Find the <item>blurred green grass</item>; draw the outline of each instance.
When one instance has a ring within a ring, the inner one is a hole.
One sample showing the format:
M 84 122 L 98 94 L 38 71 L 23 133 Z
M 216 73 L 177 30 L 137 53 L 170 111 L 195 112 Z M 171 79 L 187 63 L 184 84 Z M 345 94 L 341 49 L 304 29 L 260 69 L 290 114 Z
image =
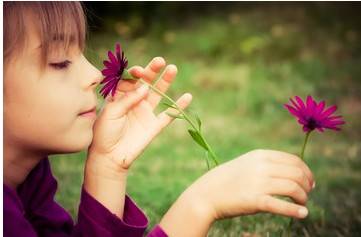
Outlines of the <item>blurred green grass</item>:
M 295 120 L 281 107 L 291 96 L 298 95 L 304 97 L 310 94 L 339 106 L 338 114 L 343 114 L 347 123 L 340 133 L 329 132 L 312 134 L 306 153 L 306 160 L 316 176 L 317 188 L 312 193 L 308 204 L 311 214 L 307 220 L 297 222 L 295 228 L 298 236 L 361 236 L 361 118 L 361 36 L 359 27 L 346 22 L 326 25 L 322 16 L 310 17 L 306 9 L 302 7 L 286 8 L 279 10 L 257 7 L 242 12 L 230 11 L 221 15 L 203 15 L 178 25 L 168 25 L 163 22 L 155 22 L 141 34 L 138 29 L 144 27 L 144 22 L 135 16 L 125 20 L 118 18 L 106 19 L 107 28 L 90 34 L 86 53 L 89 60 L 100 68 L 106 52 L 117 40 L 121 42 L 131 65 L 144 65 L 155 56 L 163 56 L 167 62 L 176 64 L 179 72 L 177 78 L 168 93 L 173 99 L 185 92 L 191 92 L 194 97 L 191 107 L 202 119 L 206 136 L 224 162 L 255 148 L 277 149 L 298 154 L 304 136 Z M 133 166 L 129 176 L 127 190 L 134 200 L 143 208 L 150 219 L 151 227 L 158 222 L 162 216 L 185 188 L 206 171 L 203 152 L 191 141 L 183 121 L 175 121 L 150 145 Z M 56 197 L 59 202 L 76 217 L 86 152 L 58 156 L 51 160 L 53 170 L 59 182 L 59 191 Z M 272 216 L 268 214 L 249 216 L 219 221 L 212 228 L 208 236 L 272 236 L 287 223 L 288 218 Z

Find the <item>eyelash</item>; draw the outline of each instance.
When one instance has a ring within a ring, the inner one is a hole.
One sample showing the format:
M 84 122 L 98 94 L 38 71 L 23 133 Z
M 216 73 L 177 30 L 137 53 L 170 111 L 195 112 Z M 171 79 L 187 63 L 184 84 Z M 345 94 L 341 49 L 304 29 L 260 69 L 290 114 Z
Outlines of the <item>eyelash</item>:
M 64 60 L 66 61 L 55 63 L 49 63 L 50 66 L 57 70 L 67 69 L 66 68 L 72 63 L 68 60 Z

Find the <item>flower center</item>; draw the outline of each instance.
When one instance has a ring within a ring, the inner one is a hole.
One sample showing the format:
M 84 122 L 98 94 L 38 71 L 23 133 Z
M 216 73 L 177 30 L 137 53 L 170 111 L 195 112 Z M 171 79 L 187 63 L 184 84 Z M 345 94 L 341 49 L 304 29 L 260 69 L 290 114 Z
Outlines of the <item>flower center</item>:
M 317 126 L 317 121 L 313 118 L 312 117 L 308 119 L 308 122 L 307 127 L 312 130 L 316 128 Z

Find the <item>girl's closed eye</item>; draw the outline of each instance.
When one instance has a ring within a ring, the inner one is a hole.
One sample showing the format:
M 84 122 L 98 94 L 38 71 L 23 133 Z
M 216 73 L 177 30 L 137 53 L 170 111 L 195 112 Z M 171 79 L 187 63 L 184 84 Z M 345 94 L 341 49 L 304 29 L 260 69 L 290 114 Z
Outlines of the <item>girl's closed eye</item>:
M 72 62 L 68 60 L 64 60 L 66 61 L 51 63 L 48 64 L 53 68 L 57 70 L 60 70 L 68 68 L 71 63 Z

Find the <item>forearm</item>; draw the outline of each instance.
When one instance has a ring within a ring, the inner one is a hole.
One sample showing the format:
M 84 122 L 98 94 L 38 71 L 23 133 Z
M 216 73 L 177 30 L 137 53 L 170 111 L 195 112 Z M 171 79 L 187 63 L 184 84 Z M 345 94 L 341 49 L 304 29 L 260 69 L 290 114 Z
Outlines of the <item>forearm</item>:
M 161 220 L 160 225 L 165 232 L 166 232 L 168 236 L 177 237 L 183 237 L 185 236 L 190 237 L 194 237 L 207 236 L 208 231 L 214 220 L 208 209 L 204 206 L 200 196 L 190 192 L 191 191 L 186 190 L 177 200 L 171 207 Z
M 117 170 L 113 168 L 113 164 L 104 164 L 104 162 L 100 164 L 96 161 L 105 161 L 104 157 L 96 157 L 88 157 L 85 168 L 84 183 L 84 187 L 88 193 L 92 196 L 103 205 L 110 211 L 122 219 L 123 215 L 126 191 L 127 171 L 123 171 Z

